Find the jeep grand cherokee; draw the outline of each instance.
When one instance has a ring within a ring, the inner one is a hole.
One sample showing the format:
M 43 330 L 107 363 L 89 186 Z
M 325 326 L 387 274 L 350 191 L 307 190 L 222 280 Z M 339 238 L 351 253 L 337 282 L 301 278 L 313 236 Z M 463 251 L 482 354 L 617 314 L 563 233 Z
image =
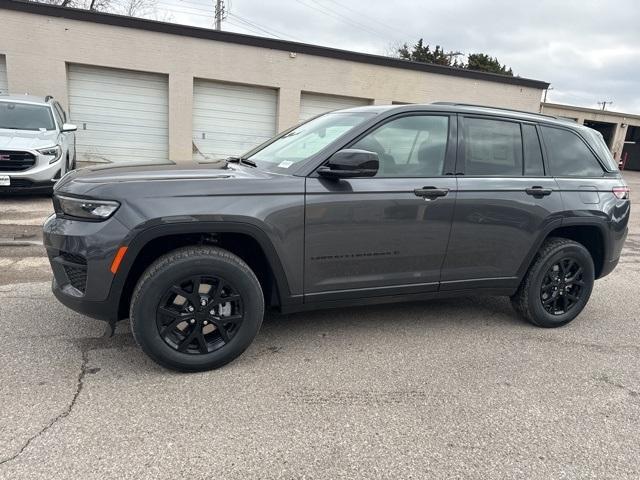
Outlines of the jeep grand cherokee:
M 409 301 L 468 294 L 506 295 L 523 318 L 540 327 L 559 327 L 573 320 L 585 308 L 595 281 L 615 268 L 627 233 L 630 206 L 629 191 L 601 136 L 596 131 L 566 120 L 541 115 L 483 107 L 443 104 L 362 107 L 325 114 L 287 131 L 241 157 L 230 158 L 225 166 L 139 166 L 85 169 L 69 173 L 55 186 L 55 214 L 44 223 L 45 243 L 54 273 L 53 292 L 62 303 L 77 311 L 112 322 L 129 317 L 134 337 L 150 358 L 167 367 L 188 372 L 216 368 L 242 354 L 259 331 L 265 307 L 285 312 L 351 305 Z

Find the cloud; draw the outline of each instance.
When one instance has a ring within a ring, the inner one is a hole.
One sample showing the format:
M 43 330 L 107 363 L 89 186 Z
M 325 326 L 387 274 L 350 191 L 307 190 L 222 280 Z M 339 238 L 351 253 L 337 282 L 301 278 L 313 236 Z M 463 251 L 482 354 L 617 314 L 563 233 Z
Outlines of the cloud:
M 226 0 L 230 13 L 223 25 L 225 29 L 245 33 L 267 35 L 266 31 L 287 39 L 370 53 L 386 54 L 392 44 L 412 43 L 422 36 L 426 43 L 465 53 L 483 52 L 497 57 L 521 76 L 550 82 L 553 88 L 548 95 L 548 100 L 596 108 L 598 100 L 614 101 L 611 109 L 640 114 L 640 4 L 635 0 L 620 0 L 615 3 L 597 0 L 540 0 L 533 2 L 510 0 L 395 0 L 391 2 L 387 0 Z M 179 21 L 205 26 L 212 25 L 212 9 L 210 0 L 160 0 L 159 7 L 175 4 L 173 16 L 180 15 Z M 194 9 L 197 15 L 184 15 L 178 12 Z

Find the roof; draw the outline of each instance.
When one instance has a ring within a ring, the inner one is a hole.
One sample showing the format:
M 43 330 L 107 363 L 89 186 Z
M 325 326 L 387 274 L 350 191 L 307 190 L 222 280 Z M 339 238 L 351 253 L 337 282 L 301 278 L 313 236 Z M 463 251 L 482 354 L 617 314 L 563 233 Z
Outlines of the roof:
M 432 64 L 411 61 L 379 55 L 375 55 L 302 43 L 189 26 L 105 13 L 93 12 L 86 10 L 15 0 L 0 0 L 0 9 L 10 10 L 61 18 L 170 34 L 244 45 L 285 51 L 395 68 L 432 73 L 521 86 L 543 90 L 550 86 L 548 82 L 519 77 L 515 77 Z
M 370 111 L 378 114 L 392 110 L 396 112 L 425 111 L 432 111 L 456 113 L 482 114 L 506 117 L 519 120 L 540 122 L 543 121 L 548 123 L 559 124 L 566 126 L 580 127 L 582 126 L 573 121 L 564 118 L 546 114 L 534 112 L 523 111 L 497 107 L 448 102 L 435 102 L 427 104 L 385 105 L 366 106 L 354 107 L 343 111 Z
M 49 101 L 46 97 L 31 95 L 27 94 L 23 95 L 16 95 L 0 94 L 0 101 L 6 101 L 26 103 L 41 104 L 45 104 Z

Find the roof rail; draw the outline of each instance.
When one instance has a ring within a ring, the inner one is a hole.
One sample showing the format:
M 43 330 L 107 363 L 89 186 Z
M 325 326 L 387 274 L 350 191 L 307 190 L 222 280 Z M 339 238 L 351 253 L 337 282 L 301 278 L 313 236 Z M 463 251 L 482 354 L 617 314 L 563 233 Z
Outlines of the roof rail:
M 47 102 L 52 99 L 55 98 L 51 95 L 46 95 L 45 98 L 45 102 Z
M 489 109 L 505 111 L 517 113 L 521 113 L 535 116 L 539 116 L 556 119 L 556 121 L 559 117 L 552 115 L 542 113 L 513 109 L 483 105 L 463 103 L 453 102 L 440 101 L 436 102 L 432 102 L 431 105 L 446 105 L 453 106 L 472 107 L 485 108 Z

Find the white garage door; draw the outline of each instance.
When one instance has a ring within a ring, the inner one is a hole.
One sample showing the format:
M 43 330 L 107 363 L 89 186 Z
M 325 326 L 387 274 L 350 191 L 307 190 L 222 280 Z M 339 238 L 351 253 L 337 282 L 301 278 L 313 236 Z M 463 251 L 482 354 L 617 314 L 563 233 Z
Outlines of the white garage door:
M 276 133 L 277 91 L 269 88 L 227 84 L 205 80 L 196 79 L 194 83 L 193 112 L 193 142 L 194 160 L 198 161 L 219 159 L 239 155 L 267 140 Z
M 70 65 L 68 73 L 70 122 L 78 126 L 76 147 L 79 161 L 102 162 L 168 162 L 168 76 L 141 72 L 75 65 Z
M 8 86 L 7 73 L 5 57 L 4 55 L 0 55 L 0 94 L 8 94 Z
M 345 97 L 303 92 L 301 96 L 300 121 L 304 121 L 315 116 L 329 111 L 367 105 L 371 104 L 370 100 L 352 97 Z

